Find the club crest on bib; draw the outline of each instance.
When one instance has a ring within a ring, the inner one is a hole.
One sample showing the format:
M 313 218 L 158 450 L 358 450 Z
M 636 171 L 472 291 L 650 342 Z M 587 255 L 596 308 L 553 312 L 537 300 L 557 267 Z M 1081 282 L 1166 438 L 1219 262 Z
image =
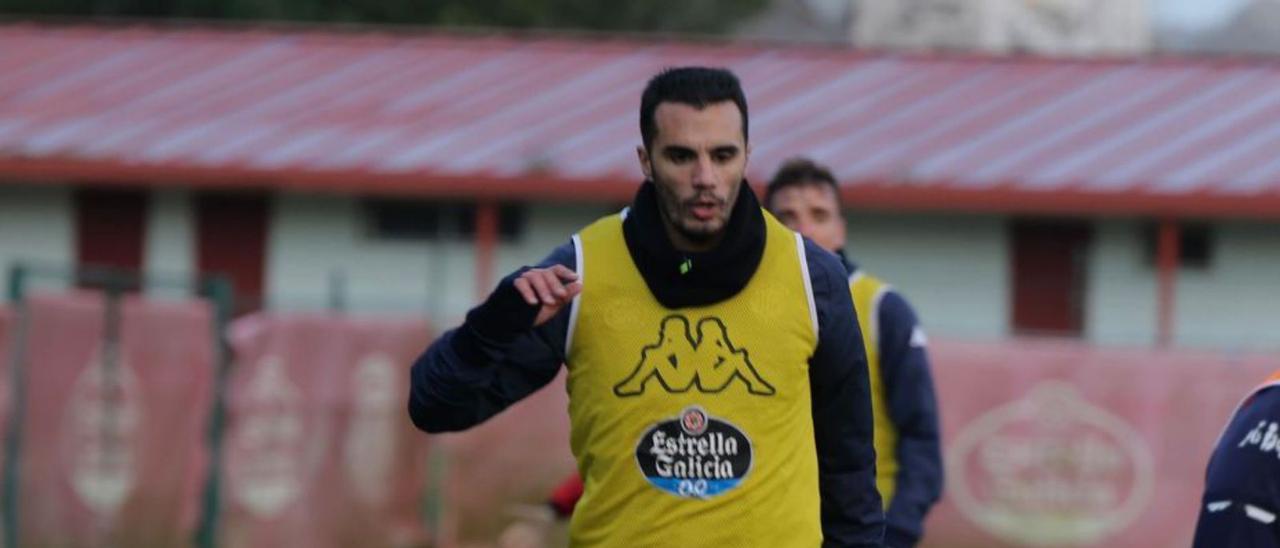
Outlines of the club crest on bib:
M 642 435 L 636 448 L 636 462 L 650 484 L 673 495 L 684 498 L 705 499 L 720 495 L 738 486 L 750 470 L 753 462 L 753 449 L 749 438 L 736 426 L 726 421 L 711 417 L 702 409 L 696 406 L 687 408 L 677 417 L 660 422 L 650 428 Z
M 720 393 L 736 383 L 753 395 L 771 396 L 776 393 L 775 388 L 760 375 L 751 362 L 747 351 L 732 344 L 725 325 L 718 317 L 704 317 L 696 323 L 696 336 L 689 319 L 682 315 L 672 315 L 662 319 L 658 332 L 658 341 L 642 348 L 640 360 L 628 376 L 614 386 L 614 394 L 620 397 L 638 396 L 655 386 L 669 393 L 683 393 L 693 389 L 706 393 Z

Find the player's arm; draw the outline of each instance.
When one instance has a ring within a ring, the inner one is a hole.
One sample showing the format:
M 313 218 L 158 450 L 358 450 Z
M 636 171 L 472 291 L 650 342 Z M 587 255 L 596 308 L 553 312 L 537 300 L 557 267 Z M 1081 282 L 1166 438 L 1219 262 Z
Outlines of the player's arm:
M 885 546 L 897 548 L 914 546 L 922 535 L 924 518 L 929 509 L 941 497 L 944 481 L 937 402 L 927 353 L 925 336 L 909 303 L 898 292 L 889 291 L 881 300 L 878 319 L 882 369 L 890 417 L 898 432 L 897 458 L 899 463 L 894 496 L 886 513 Z
M 574 274 L 574 253 L 571 243 L 560 247 L 536 267 L 522 269 L 504 278 L 485 301 L 470 311 L 462 325 L 447 332 L 428 347 L 412 366 L 409 412 L 415 425 L 428 432 L 440 432 L 466 429 L 487 419 L 551 381 L 563 363 L 565 334 L 567 330 L 568 303 L 581 287 Z
M 804 240 L 819 323 L 819 341 L 809 368 L 815 438 L 818 455 L 822 525 L 825 547 L 880 546 L 884 532 L 884 520 L 881 499 L 875 485 L 875 455 L 873 445 L 873 426 L 866 355 L 842 264 L 837 257 Z

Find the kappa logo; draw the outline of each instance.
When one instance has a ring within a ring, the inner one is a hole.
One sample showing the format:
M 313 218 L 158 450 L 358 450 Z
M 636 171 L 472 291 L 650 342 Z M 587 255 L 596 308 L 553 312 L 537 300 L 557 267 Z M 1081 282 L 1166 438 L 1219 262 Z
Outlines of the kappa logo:
M 738 378 L 751 394 L 769 396 L 776 394 L 775 388 L 762 377 L 753 366 L 746 350 L 734 346 L 728 336 L 726 326 L 718 317 L 707 317 L 697 321 L 695 338 L 688 318 L 681 315 L 672 315 L 663 319 L 660 325 L 658 341 L 643 348 L 639 362 L 631 373 L 614 387 L 614 393 L 621 398 L 642 395 L 650 381 L 654 379 L 669 393 L 683 393 L 695 387 L 702 393 L 717 393 L 723 391 Z

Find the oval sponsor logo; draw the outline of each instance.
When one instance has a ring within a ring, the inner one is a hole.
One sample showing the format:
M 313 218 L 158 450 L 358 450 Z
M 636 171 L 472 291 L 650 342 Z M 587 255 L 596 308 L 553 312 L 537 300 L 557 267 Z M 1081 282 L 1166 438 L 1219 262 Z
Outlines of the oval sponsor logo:
M 1038 384 L 1027 396 L 984 413 L 963 428 L 948 452 L 949 488 L 960 511 L 984 530 L 1004 540 L 1035 546 L 1092 545 L 1126 528 L 1150 502 L 1153 485 L 1153 457 L 1144 439 L 1123 419 L 1083 399 L 1074 386 L 1057 380 Z
M 238 366 L 249 376 L 228 401 L 229 411 L 233 419 L 227 434 L 226 457 L 226 470 L 232 498 L 256 517 L 273 517 L 293 504 L 303 493 L 324 458 L 328 437 L 324 422 L 307 411 L 308 402 L 302 388 L 291 377 L 288 366 L 282 356 L 272 354 L 261 357 L 256 363 Z
M 637 463 L 649 483 L 666 492 L 684 498 L 704 499 L 714 497 L 736 488 L 750 471 L 753 460 L 753 450 L 749 438 L 737 427 L 729 422 L 712 417 L 699 407 L 686 408 L 678 417 L 655 424 L 642 435 L 636 449 Z
M 101 515 L 113 515 L 125 504 L 138 482 L 141 446 L 146 430 L 141 391 L 137 375 L 132 365 L 125 360 L 118 345 L 112 344 L 97 352 L 75 381 L 63 421 L 62 459 L 67 466 L 73 491 L 88 508 Z
M 344 444 L 344 461 L 346 473 L 357 495 L 368 504 L 382 504 L 386 502 L 395 483 L 399 428 L 401 424 L 399 388 L 395 361 L 385 354 L 375 354 L 364 357 L 353 371 L 351 379 L 353 406 Z

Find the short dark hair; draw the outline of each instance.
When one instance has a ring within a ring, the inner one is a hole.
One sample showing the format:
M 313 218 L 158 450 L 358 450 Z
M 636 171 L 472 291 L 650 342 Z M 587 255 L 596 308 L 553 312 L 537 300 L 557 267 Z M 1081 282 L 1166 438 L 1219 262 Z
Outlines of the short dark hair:
M 786 188 L 809 185 L 818 186 L 826 186 L 831 188 L 836 198 L 837 207 L 840 205 L 840 196 L 837 179 L 827 167 L 805 157 L 795 157 L 785 161 L 772 178 L 766 188 L 764 203 L 766 208 L 772 208 L 772 200 L 776 193 Z
M 640 129 L 645 148 L 650 148 L 657 132 L 655 117 L 655 112 L 659 104 L 665 102 L 681 103 L 700 109 L 712 104 L 731 100 L 741 112 L 743 137 L 746 142 L 748 133 L 748 110 L 744 92 L 737 77 L 729 70 L 722 68 L 694 67 L 666 68 L 649 81 L 642 95 L 640 113 Z

